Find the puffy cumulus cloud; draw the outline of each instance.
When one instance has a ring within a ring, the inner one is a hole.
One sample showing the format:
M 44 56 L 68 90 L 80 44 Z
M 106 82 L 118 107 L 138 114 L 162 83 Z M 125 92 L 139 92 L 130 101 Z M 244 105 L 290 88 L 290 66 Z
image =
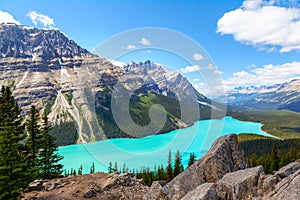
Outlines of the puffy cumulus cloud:
M 286 7 L 275 4 L 275 1 L 251 0 L 245 0 L 241 7 L 226 13 L 218 20 L 217 27 L 217 32 L 223 35 L 225 34 L 229 34 L 233 35 L 235 40 L 243 43 L 250 44 L 260 48 L 265 46 L 264 50 L 271 49 L 275 46 L 280 48 L 279 52 L 287 52 L 300 49 L 300 8 L 294 7 Z
M 0 23 L 14 23 L 20 25 L 20 22 L 15 19 L 10 13 L 6 12 L 0 10 Z
M 37 12 L 35 11 L 31 11 L 27 13 L 27 16 L 30 18 L 32 22 L 35 26 L 39 23 L 40 23 L 46 28 L 53 28 L 55 25 L 54 20 L 48 16 L 45 15 Z
M 195 65 L 191 66 L 187 66 L 184 68 L 180 68 L 178 71 L 178 72 L 183 73 L 190 73 L 195 72 L 201 70 L 201 67 L 198 65 Z
M 146 38 L 140 38 L 142 39 L 138 42 L 141 43 L 142 45 L 149 46 L 150 44 L 150 40 Z
M 281 65 L 264 65 L 263 67 L 259 68 L 255 68 L 249 71 L 242 71 L 234 73 L 231 77 L 223 81 L 226 87 L 226 89 L 231 89 L 236 86 L 262 85 L 271 85 L 279 83 L 282 83 L 288 80 L 294 79 L 300 77 L 300 62 L 294 62 L 290 63 L 286 63 Z
M 131 50 L 136 48 L 136 46 L 131 44 L 128 44 L 126 47 L 127 50 Z
M 196 52 L 193 56 L 193 58 L 195 61 L 199 61 L 204 59 L 204 58 L 201 54 L 197 53 Z

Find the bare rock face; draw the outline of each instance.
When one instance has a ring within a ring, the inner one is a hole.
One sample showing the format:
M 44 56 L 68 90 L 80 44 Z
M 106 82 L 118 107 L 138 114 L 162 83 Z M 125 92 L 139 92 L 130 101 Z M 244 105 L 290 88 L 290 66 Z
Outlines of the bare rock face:
M 222 199 L 230 199 L 234 200 L 241 199 L 250 199 L 253 197 L 257 196 L 256 192 L 257 190 L 256 186 L 257 186 L 260 174 L 264 173 L 264 170 L 262 166 L 258 166 L 258 167 L 247 169 L 241 170 L 224 175 L 224 177 L 217 182 L 217 190 L 218 196 Z
M 264 194 L 263 195 L 263 199 L 271 199 L 273 200 L 282 199 L 286 200 L 291 199 L 300 199 L 300 160 L 297 161 L 292 163 L 291 163 L 284 167 L 280 169 L 273 175 L 267 179 L 263 183 L 263 190 Z M 273 189 L 271 190 L 265 190 L 269 187 Z M 269 180 L 273 180 L 270 184 Z
M 207 154 L 198 161 L 176 177 L 165 186 L 161 190 L 161 199 L 180 199 L 188 193 L 204 183 L 209 182 L 213 183 L 219 180 L 227 173 L 235 171 L 246 168 L 246 162 L 244 158 L 244 152 L 238 143 L 236 135 L 226 135 L 216 140 L 210 149 Z
M 216 187 L 214 183 L 204 183 L 196 188 L 195 190 L 191 191 L 185 195 L 182 199 L 183 200 L 218 200 L 217 192 L 216 191 Z

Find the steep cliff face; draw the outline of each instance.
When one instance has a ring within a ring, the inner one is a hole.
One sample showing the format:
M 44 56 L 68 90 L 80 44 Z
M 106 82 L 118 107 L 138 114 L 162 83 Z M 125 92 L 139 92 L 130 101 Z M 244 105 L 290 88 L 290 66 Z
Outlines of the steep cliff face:
M 1 85 L 11 85 L 15 87 L 13 93 L 15 98 L 25 114 L 29 111 L 30 105 L 35 104 L 42 112 L 46 112 L 54 125 L 58 125 L 67 122 L 72 122 L 78 132 L 77 143 L 106 139 L 101 129 L 96 129 L 94 123 L 97 119 L 91 103 L 96 102 L 89 99 L 87 93 L 94 93 L 101 90 L 107 86 L 113 85 L 122 73 L 122 69 L 113 65 L 109 62 L 90 53 L 86 50 L 80 47 L 73 41 L 69 39 L 58 30 L 45 30 L 11 24 L 0 24 L 0 69 L 1 73 L 0 82 Z

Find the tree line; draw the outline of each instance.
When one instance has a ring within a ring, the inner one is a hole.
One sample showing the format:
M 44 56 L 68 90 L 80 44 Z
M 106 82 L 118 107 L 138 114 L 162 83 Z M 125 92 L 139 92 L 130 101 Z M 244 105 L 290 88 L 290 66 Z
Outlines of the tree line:
M 139 170 L 137 169 L 129 170 L 124 163 L 122 168 L 118 168 L 118 164 L 116 161 L 113 166 L 112 162 L 109 163 L 108 172 L 109 173 L 116 172 L 123 173 L 130 172 L 134 174 L 138 179 L 143 179 L 144 182 L 150 187 L 153 181 L 164 180 L 167 182 L 171 181 L 171 180 L 179 174 L 184 171 L 184 167 L 182 163 L 182 157 L 179 151 L 177 151 L 174 158 L 174 162 L 173 163 L 172 153 L 173 152 L 169 151 L 168 156 L 168 162 L 166 167 L 162 166 L 164 165 L 154 166 L 154 167 L 153 171 L 148 167 L 143 167 Z M 194 153 L 190 153 L 190 155 L 188 163 L 188 167 L 195 163 L 196 159 L 196 158 Z
M 138 179 L 143 179 L 144 183 L 151 187 L 152 182 L 155 181 L 165 180 L 167 182 L 171 181 L 171 180 L 183 171 L 184 171 L 184 167 L 182 163 L 182 157 L 179 151 L 177 151 L 174 158 L 174 163 L 172 157 L 172 153 L 173 152 L 169 151 L 168 156 L 168 163 L 166 167 L 162 165 L 157 166 L 155 165 L 152 171 L 149 167 L 142 166 L 141 169 L 130 169 L 126 166 L 125 162 L 122 166 L 119 166 L 117 162 L 111 163 L 113 162 L 109 162 L 109 164 L 107 172 L 110 173 L 116 172 L 119 173 L 125 173 L 129 172 L 134 174 Z M 83 168 L 81 164 L 80 166 L 77 170 L 73 168 L 67 171 L 65 169 L 64 173 L 64 176 L 82 175 L 83 173 Z M 195 163 L 196 159 L 195 155 L 194 153 L 190 153 L 190 155 L 188 163 L 188 167 Z M 90 172 L 89 170 L 89 174 L 96 173 L 94 161 L 90 167 Z
M 32 105 L 29 114 L 26 118 L 21 115 L 21 110 L 15 100 L 9 87 L 2 86 L 0 96 L 0 199 L 18 199 L 22 190 L 26 189 L 29 183 L 36 179 L 47 179 L 61 176 L 63 166 L 57 163 L 64 158 L 57 153 L 58 147 L 55 142 L 55 138 L 48 133 L 52 128 L 45 114 L 40 120 L 39 111 Z
M 292 162 L 298 159 L 300 159 L 300 150 L 293 147 L 288 150 L 286 150 L 280 149 L 275 146 L 273 146 L 271 153 L 263 154 L 265 155 L 257 156 L 255 153 L 250 156 L 247 157 L 250 167 L 253 167 L 261 165 L 264 167 L 264 171 L 269 174 Z

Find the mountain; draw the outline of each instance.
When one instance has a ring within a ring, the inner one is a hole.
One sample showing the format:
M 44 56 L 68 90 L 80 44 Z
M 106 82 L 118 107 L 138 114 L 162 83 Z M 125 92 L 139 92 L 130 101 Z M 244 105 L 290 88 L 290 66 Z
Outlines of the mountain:
M 153 105 L 158 104 L 163 105 L 166 111 L 166 123 L 159 133 L 165 132 L 190 125 L 200 118 L 198 115 L 182 117 L 184 113 L 193 113 L 195 106 L 201 110 L 201 118 L 210 118 L 211 106 L 210 100 L 196 91 L 186 78 L 176 72 L 170 72 L 161 66 L 150 61 L 142 63 L 131 63 L 122 67 L 115 66 L 107 60 L 91 53 L 79 46 L 58 30 L 53 29 L 47 30 L 13 24 L 0 24 L 0 69 L 1 73 L 0 84 L 13 86 L 13 95 L 20 106 L 24 115 L 28 113 L 31 105 L 35 105 L 42 113 L 46 113 L 54 126 L 52 133 L 57 139 L 58 144 L 63 145 L 88 142 L 117 137 L 131 137 L 119 128 L 112 112 L 111 103 L 114 97 L 115 91 L 123 90 L 127 92 L 134 91 L 129 101 L 130 107 L 129 111 L 130 116 L 123 119 L 132 118 L 135 123 L 141 126 L 149 125 L 150 121 L 148 112 Z M 153 119 L 154 127 L 160 123 L 159 119 Z M 180 109 L 183 104 L 185 109 Z
M 239 107 L 248 109 L 271 110 L 276 110 L 287 109 L 293 111 L 300 112 L 300 79 L 296 79 L 289 82 L 287 82 L 270 86 L 261 86 L 257 87 L 255 86 L 241 87 L 237 87 L 227 93 L 227 96 L 220 98 L 224 101 L 226 98 L 227 103 L 231 105 Z

